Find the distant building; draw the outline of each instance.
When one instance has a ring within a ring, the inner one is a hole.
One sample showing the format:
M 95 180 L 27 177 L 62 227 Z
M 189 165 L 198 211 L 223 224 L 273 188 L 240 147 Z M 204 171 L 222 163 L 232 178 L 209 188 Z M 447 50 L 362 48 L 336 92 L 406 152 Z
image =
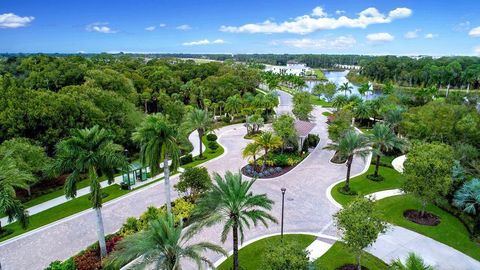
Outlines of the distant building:
M 277 66 L 267 65 L 265 69 L 265 71 L 270 71 L 277 74 L 294 75 L 300 76 L 304 76 L 308 74 L 313 72 L 313 70 L 303 63 L 293 62 L 295 61 L 289 61 L 286 66 Z

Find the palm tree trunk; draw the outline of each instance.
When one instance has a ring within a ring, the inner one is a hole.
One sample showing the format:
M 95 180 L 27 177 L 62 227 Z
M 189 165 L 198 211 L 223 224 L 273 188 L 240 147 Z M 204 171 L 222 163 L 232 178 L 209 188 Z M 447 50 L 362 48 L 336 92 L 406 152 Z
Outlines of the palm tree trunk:
M 262 165 L 262 171 L 264 171 L 266 165 L 268 150 L 268 148 L 263 149 L 265 150 L 264 153 L 265 151 L 263 158 L 264 161 Z
M 147 102 L 145 99 L 144 104 L 144 110 L 146 115 L 148 112 L 148 108 L 147 110 L 148 106 L 147 108 Z
M 233 270 L 237 270 L 239 269 L 238 250 L 238 226 L 236 220 L 233 225 L 233 231 L 232 229 L 233 237 Z
M 167 213 L 170 214 L 171 214 L 171 199 L 170 188 L 169 169 L 168 160 L 167 155 L 164 160 L 164 173 L 165 189 L 166 201 Z
M 378 155 L 376 156 L 375 169 L 374 176 L 377 177 L 378 177 L 378 174 L 380 162 L 380 155 Z
M 101 257 L 105 257 L 107 254 L 105 239 L 105 235 L 104 230 L 103 220 L 101 211 L 101 207 L 97 208 L 95 208 L 96 217 L 97 227 L 97 235 L 99 243 Z
M 349 192 L 350 190 L 349 184 L 350 180 L 350 176 L 351 170 L 352 161 L 353 157 L 352 156 L 347 159 L 347 165 L 346 163 L 347 168 L 347 172 L 345 184 L 344 189 L 344 191 Z
M 200 152 L 199 157 L 202 158 L 203 156 L 203 149 L 202 138 L 204 134 L 204 131 L 201 129 L 196 130 L 198 131 L 199 137 L 199 142 Z
M 475 236 L 480 236 L 480 212 L 479 214 L 477 210 L 477 213 L 475 217 L 474 223 L 473 234 Z
M 361 253 L 359 252 L 356 257 L 357 264 L 357 268 L 358 270 L 362 270 L 361 267 Z

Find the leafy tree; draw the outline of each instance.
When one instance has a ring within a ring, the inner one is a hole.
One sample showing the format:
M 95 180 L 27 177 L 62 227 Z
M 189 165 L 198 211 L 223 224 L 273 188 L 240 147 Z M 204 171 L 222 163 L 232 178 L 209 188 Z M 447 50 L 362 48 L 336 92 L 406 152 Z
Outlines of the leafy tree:
M 247 144 L 245 148 L 244 148 L 242 152 L 242 156 L 243 158 L 247 158 L 251 156 L 253 159 L 253 164 L 254 168 L 256 168 L 257 162 L 257 156 L 261 153 L 262 149 L 261 145 L 257 144 L 259 143 L 252 142 L 252 143 Z
M 263 260 L 261 269 L 270 270 L 288 270 L 293 269 L 304 270 L 308 270 L 310 265 L 308 252 L 297 244 L 288 242 L 284 243 L 267 247 L 267 250 L 263 257 Z
M 333 216 L 337 227 L 340 231 L 342 235 L 342 240 L 345 244 L 356 256 L 358 270 L 361 270 L 361 256 L 364 248 L 367 248 L 375 242 L 379 234 L 385 232 L 387 228 L 387 224 L 381 219 L 379 214 L 375 209 L 374 202 L 367 198 L 357 198 L 357 199 L 344 208 L 339 211 Z
M 167 212 L 171 213 L 170 179 L 169 160 L 171 160 L 171 167 L 174 171 L 179 165 L 180 150 L 178 144 L 178 137 L 180 136 L 176 126 L 174 124 L 170 123 L 168 118 L 161 114 L 153 114 L 147 116 L 140 126 L 136 130 L 132 135 L 133 140 L 140 145 L 141 149 L 140 148 L 141 161 L 149 166 L 152 175 L 157 175 L 160 171 L 160 165 L 163 159 L 163 166 L 165 189 Z
M 281 137 L 282 141 L 283 141 L 282 150 L 284 149 L 287 142 L 292 142 L 296 141 L 297 137 L 297 133 L 294 125 L 295 123 L 295 119 L 291 116 L 287 114 L 282 114 L 276 118 L 272 124 L 272 126 L 276 134 Z
M 213 185 L 212 190 L 208 192 L 200 198 L 192 216 L 198 222 L 192 228 L 196 228 L 199 226 L 212 226 L 219 223 L 225 223 L 221 235 L 221 241 L 225 242 L 230 231 L 232 231 L 233 241 L 233 270 L 239 270 L 239 265 L 238 254 L 239 238 L 238 234 L 240 233 L 240 242 L 243 242 L 245 229 L 250 228 L 252 222 L 256 226 L 260 221 L 264 226 L 268 226 L 268 221 L 277 222 L 275 218 L 266 211 L 272 210 L 273 201 L 268 198 L 265 194 L 254 195 L 250 189 L 256 180 L 242 180 L 242 173 L 234 173 L 227 171 L 223 177 L 214 172 L 214 178 L 216 185 Z
M 427 202 L 432 202 L 440 196 L 446 195 L 452 182 L 451 173 L 454 161 L 453 158 L 453 151 L 451 147 L 447 145 L 438 143 L 422 143 L 414 145 L 408 154 L 404 166 L 404 172 L 405 180 L 402 188 L 405 192 L 410 193 L 417 197 L 422 203 L 422 215 L 424 215 Z
M 311 101 L 310 94 L 307 92 L 302 91 L 297 93 L 293 96 L 293 108 L 292 112 L 298 119 L 308 121 L 310 117 L 310 113 L 311 113 L 313 109 L 313 105 Z
M 471 215 L 475 216 L 475 223 L 473 233 L 476 236 L 480 235 L 480 179 L 472 179 L 464 184 L 460 189 L 456 191 L 453 201 L 453 205 L 461 209 L 465 212 Z
M 203 149 L 202 138 L 205 134 L 207 132 L 211 131 L 213 127 L 213 123 L 206 110 L 195 109 L 187 113 L 184 123 L 186 129 L 190 130 L 194 129 L 197 130 L 199 136 L 200 154 L 200 158 L 204 157 L 203 156 Z
M 419 256 L 414 253 L 409 253 L 408 257 L 406 259 L 405 264 L 400 260 L 398 259 L 392 262 L 391 266 L 388 268 L 391 270 L 434 270 L 433 266 L 426 265 L 423 259 Z
M 264 158 L 263 166 L 262 170 L 264 169 L 266 164 L 267 156 L 270 150 L 275 149 L 281 147 L 283 143 L 281 138 L 273 133 L 268 131 L 267 131 L 254 138 L 255 143 L 259 145 L 263 148 L 264 152 L 263 158 Z
M 30 172 L 22 170 L 18 167 L 14 159 L 7 154 L 0 158 L 0 213 L 4 214 L 8 217 L 8 221 L 11 222 L 15 219 L 19 222 L 22 228 L 27 228 L 29 222 L 28 217 L 28 213 L 20 200 L 16 199 L 16 194 L 15 189 L 29 189 L 29 184 L 34 178 Z M 2 231 L 1 222 L 0 224 L 0 232 Z
M 194 261 L 199 269 L 203 269 L 205 263 L 213 268 L 213 263 L 206 258 L 202 253 L 208 251 L 221 254 L 225 256 L 228 254 L 220 246 L 207 242 L 191 243 L 191 239 L 195 232 L 186 233 L 182 233 L 183 225 L 181 221 L 177 226 L 173 215 L 167 214 L 155 220 L 151 221 L 147 229 L 128 236 L 119 242 L 114 250 L 107 259 L 105 266 L 119 269 L 125 264 L 135 259 L 140 258 L 131 265 L 136 269 L 143 269 L 150 265 L 155 265 L 155 269 L 177 270 L 181 270 L 182 260 L 187 259 Z
M 347 96 L 347 92 L 350 93 L 351 93 L 353 89 L 353 85 L 352 87 L 348 82 L 344 82 L 346 83 L 341 84 L 338 89 L 338 91 L 343 91 L 345 96 Z
M 336 85 L 333 83 L 330 82 L 326 83 L 322 83 L 316 84 L 314 88 L 312 93 L 315 95 L 320 96 L 318 97 L 323 96 L 327 101 L 331 101 L 334 96 L 336 93 Z
M 334 114 L 333 119 L 329 124 L 328 129 L 329 138 L 334 141 L 338 141 L 347 131 L 352 130 L 353 130 L 352 123 L 352 119 L 353 115 L 352 115 L 351 111 L 347 110 L 344 109 L 339 111 Z
M 64 190 L 67 198 L 75 198 L 77 194 L 77 185 L 80 180 L 83 173 L 87 173 L 91 193 L 90 198 L 92 206 L 96 213 L 97 223 L 97 232 L 101 254 L 102 257 L 107 255 L 101 209 L 102 207 L 102 193 L 100 183 L 99 174 L 106 175 L 110 184 L 114 178 L 114 173 L 117 168 L 124 168 L 128 165 L 121 146 L 113 143 L 113 135 L 108 131 L 97 126 L 95 126 L 89 129 L 73 130 L 71 137 L 61 141 L 57 144 L 56 156 L 51 170 L 58 175 L 66 173 L 70 173 L 66 180 Z
M 180 180 L 174 187 L 180 192 L 187 193 L 187 195 L 195 198 L 202 193 L 210 189 L 211 185 L 212 185 L 212 181 L 210 177 L 206 168 L 202 167 L 192 167 L 190 168 L 186 168 L 184 172 L 180 176 Z
M 383 94 L 388 95 L 392 94 L 394 90 L 394 88 L 393 84 L 389 81 L 388 81 L 383 88 Z
M 369 137 L 371 143 L 374 150 L 373 151 L 376 156 L 375 165 L 375 170 L 373 176 L 376 180 L 379 176 L 380 157 L 386 152 L 396 149 L 403 150 L 406 145 L 406 141 L 396 136 L 390 128 L 384 124 L 378 122 L 373 128 L 370 136 Z
M 369 148 L 370 144 L 368 138 L 362 134 L 359 134 L 352 130 L 348 130 L 337 142 L 329 143 L 324 149 L 336 151 L 336 154 L 342 159 L 346 160 L 347 171 L 345 183 L 343 190 L 348 193 L 350 190 L 349 182 L 350 184 L 350 176 L 351 166 L 353 162 L 353 157 L 358 156 L 364 160 L 369 155 L 371 150 Z

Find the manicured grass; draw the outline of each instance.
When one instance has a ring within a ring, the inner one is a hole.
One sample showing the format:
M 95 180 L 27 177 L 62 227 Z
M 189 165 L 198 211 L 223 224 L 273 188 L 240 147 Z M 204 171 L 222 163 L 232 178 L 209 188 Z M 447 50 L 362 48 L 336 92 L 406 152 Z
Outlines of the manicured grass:
M 19 222 L 15 222 L 4 227 L 14 230 L 14 233 L 11 234 L 0 239 L 0 241 L 3 241 L 48 224 L 90 208 L 91 208 L 91 203 L 88 198 L 89 194 L 79 197 L 62 204 L 46 210 L 34 215 L 30 216 L 30 224 L 26 230 L 22 229 L 18 223 Z M 117 198 L 132 191 L 122 190 L 119 185 L 113 183 L 113 185 L 103 188 L 102 192 L 109 194 L 107 197 L 103 198 L 104 203 Z
M 64 191 L 63 186 L 58 188 L 59 189 L 50 193 L 37 197 L 22 204 L 27 208 L 31 207 L 56 198 L 64 195 Z M 77 188 L 78 190 L 88 186 L 89 182 L 87 179 L 86 179 L 79 181 L 77 184 Z
M 375 166 L 371 165 L 366 173 L 364 174 L 350 179 L 350 188 L 358 193 L 357 196 L 362 196 L 379 191 L 399 188 L 401 185 L 402 175 L 393 169 L 385 167 L 380 166 L 379 170 L 379 174 L 383 176 L 384 180 L 379 182 L 368 179 L 366 175 L 373 174 Z M 354 200 L 356 196 L 349 195 L 345 195 L 339 192 L 338 189 L 344 186 L 344 182 L 342 182 L 333 187 L 331 195 L 336 201 L 342 205 L 346 205 L 350 202 Z
M 327 116 L 327 117 L 333 114 L 330 112 L 322 112 L 322 115 Z
M 436 226 L 426 226 L 417 224 L 408 220 L 403 217 L 403 212 L 408 209 L 421 209 L 421 203 L 412 196 L 410 195 L 403 195 L 386 198 L 378 201 L 376 205 L 381 212 L 383 217 L 388 222 L 415 231 L 452 247 L 480 261 L 480 244 L 476 243 L 470 239 L 468 230 L 461 221 L 454 216 L 432 204 L 427 205 L 427 211 L 433 213 L 441 218 L 440 224 Z
M 266 252 L 268 247 L 277 245 L 281 244 L 280 240 L 280 236 L 274 236 L 262 239 L 240 249 L 239 254 L 239 262 L 241 269 L 248 270 L 254 270 L 261 269 L 263 254 Z M 311 235 L 293 234 L 285 234 L 283 241 L 286 242 L 292 242 L 297 244 L 303 248 L 307 247 L 314 241 L 316 237 Z M 217 269 L 220 270 L 228 270 L 232 268 L 233 262 L 233 257 L 231 256 L 221 264 Z
M 325 107 L 332 107 L 332 105 L 331 103 L 324 100 L 316 96 L 312 95 L 311 96 L 311 100 L 313 104 L 318 106 Z
M 316 75 L 318 80 L 327 80 L 326 76 L 325 75 L 321 69 L 314 69 L 315 75 Z
M 186 168 L 194 167 L 196 166 L 206 162 L 223 154 L 224 153 L 224 149 L 217 141 L 218 145 L 217 149 L 213 151 L 212 150 L 208 148 L 208 141 L 205 136 L 203 136 L 202 141 L 205 147 L 203 150 L 203 159 L 198 159 L 198 156 L 194 157 L 194 161 L 183 166 L 181 167 Z
M 333 270 L 346 264 L 356 264 L 356 260 L 355 256 L 345 245 L 340 242 L 336 242 L 324 255 L 315 261 L 315 265 L 317 266 L 317 269 Z M 387 269 L 387 264 L 378 258 L 364 251 L 361 257 L 361 264 L 371 270 L 376 270 Z

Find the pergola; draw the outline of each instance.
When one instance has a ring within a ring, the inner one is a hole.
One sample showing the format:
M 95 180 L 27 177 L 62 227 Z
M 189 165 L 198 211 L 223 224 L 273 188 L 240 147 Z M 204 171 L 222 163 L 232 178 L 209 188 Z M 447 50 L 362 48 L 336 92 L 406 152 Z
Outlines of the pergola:
M 136 181 L 144 181 L 148 178 L 147 175 L 147 167 L 142 165 L 140 162 L 134 162 L 123 172 L 126 172 L 122 175 L 122 179 L 123 183 L 129 187 L 136 184 Z
M 316 124 L 309 122 L 300 120 L 296 120 L 294 124 L 298 137 L 299 147 L 299 151 L 301 151 L 302 147 L 306 137 L 308 136 L 316 125 Z

